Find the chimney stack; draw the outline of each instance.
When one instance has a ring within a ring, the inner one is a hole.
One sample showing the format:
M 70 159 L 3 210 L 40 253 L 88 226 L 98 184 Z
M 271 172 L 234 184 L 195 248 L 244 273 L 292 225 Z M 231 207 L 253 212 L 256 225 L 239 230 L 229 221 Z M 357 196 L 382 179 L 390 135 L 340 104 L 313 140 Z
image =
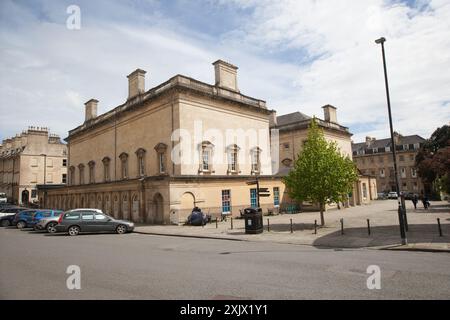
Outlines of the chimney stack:
M 99 101 L 95 99 L 91 99 L 85 103 L 85 122 L 86 122 L 93 119 L 97 117 L 97 105 Z
M 336 107 L 335 107 L 331 105 L 326 105 L 322 107 L 324 110 L 324 121 L 338 124 L 337 123 Z
M 269 127 L 276 127 L 277 125 L 277 114 L 275 110 L 273 110 L 270 115 L 269 118 Z
M 128 99 L 130 99 L 136 96 L 145 92 L 145 77 L 146 71 L 145 71 L 141 69 L 137 69 L 127 76 L 129 85 L 129 94 Z
M 228 89 L 234 91 L 239 92 L 237 84 L 237 69 L 239 68 L 231 64 L 222 60 L 218 60 L 213 63 L 215 71 L 215 85 L 222 88 Z

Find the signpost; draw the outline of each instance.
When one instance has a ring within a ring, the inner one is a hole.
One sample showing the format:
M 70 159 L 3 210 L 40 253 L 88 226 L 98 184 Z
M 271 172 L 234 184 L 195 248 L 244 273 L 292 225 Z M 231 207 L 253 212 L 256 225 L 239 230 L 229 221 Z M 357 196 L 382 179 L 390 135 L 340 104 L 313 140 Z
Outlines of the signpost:
M 256 179 L 251 181 L 249 181 L 248 180 L 247 185 L 256 185 L 257 201 L 257 207 L 260 208 L 260 197 L 270 197 L 270 193 L 269 188 L 260 188 L 259 185 L 259 181 L 257 176 L 256 175 Z

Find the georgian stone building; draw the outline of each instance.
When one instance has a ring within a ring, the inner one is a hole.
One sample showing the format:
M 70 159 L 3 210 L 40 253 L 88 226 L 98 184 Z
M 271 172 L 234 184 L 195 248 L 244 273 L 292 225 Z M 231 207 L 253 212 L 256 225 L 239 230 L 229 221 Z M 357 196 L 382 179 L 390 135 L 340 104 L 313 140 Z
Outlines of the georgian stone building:
M 256 206 L 256 186 L 246 184 L 258 175 L 261 187 L 269 188 L 271 197 L 261 198 L 261 206 L 265 210 L 278 207 L 283 200 L 284 188 L 280 177 L 273 175 L 270 145 L 269 118 L 273 111 L 268 110 L 264 101 L 240 94 L 237 83 L 237 67 L 218 59 L 214 64 L 215 84 L 211 85 L 179 74 L 149 90 L 145 90 L 145 71 L 138 69 L 128 76 L 129 95 L 126 102 L 101 115 L 97 115 L 98 100 L 92 99 L 85 103 L 85 122 L 68 133 L 69 168 L 68 173 L 69 186 L 52 189 L 43 187 L 40 191 L 45 199 L 45 206 L 66 209 L 80 207 L 90 207 L 99 208 L 116 217 L 150 223 L 179 223 L 184 221 L 194 206 L 200 207 L 207 213 L 218 215 L 222 213 L 239 215 L 239 210 L 251 205 Z
M 366 141 L 361 143 L 356 143 L 352 145 L 353 155 L 354 161 L 358 168 L 361 172 L 375 176 L 377 180 L 378 192 L 384 192 L 397 191 L 395 183 L 394 167 L 393 163 L 391 139 L 382 139 L 378 140 L 372 137 L 366 137 Z M 417 135 L 404 136 L 394 131 L 394 141 L 396 145 L 397 157 L 397 163 L 399 178 L 399 182 L 401 191 L 419 194 L 423 189 L 423 185 L 421 180 L 417 174 L 417 170 L 415 166 L 415 158 L 421 146 L 426 140 Z
M 67 148 L 65 144 L 61 142 L 60 137 L 54 134 L 50 134 L 47 128 L 29 127 L 28 129 L 12 138 L 3 140 L 0 150 L 0 192 L 6 192 L 9 202 L 25 205 L 32 202 L 38 202 L 37 187 L 38 184 L 47 184 L 49 185 L 66 183 L 67 177 Z
M 307 139 L 309 126 L 312 118 L 300 112 L 293 113 L 271 118 L 271 128 L 279 129 L 279 160 L 280 166 L 279 175 L 284 176 L 291 170 L 299 154 L 302 150 Z M 352 144 L 351 139 L 352 135 L 347 127 L 338 124 L 336 107 L 330 105 L 326 105 L 322 107 L 324 114 L 323 120 L 316 117 L 317 125 L 322 129 L 325 139 L 331 142 L 335 142 L 343 155 L 352 159 Z M 368 204 L 372 200 L 377 199 L 377 189 L 375 177 L 365 173 L 360 173 L 358 182 L 354 186 L 353 191 L 349 200 L 349 205 L 355 205 Z M 285 202 L 289 202 L 286 196 Z

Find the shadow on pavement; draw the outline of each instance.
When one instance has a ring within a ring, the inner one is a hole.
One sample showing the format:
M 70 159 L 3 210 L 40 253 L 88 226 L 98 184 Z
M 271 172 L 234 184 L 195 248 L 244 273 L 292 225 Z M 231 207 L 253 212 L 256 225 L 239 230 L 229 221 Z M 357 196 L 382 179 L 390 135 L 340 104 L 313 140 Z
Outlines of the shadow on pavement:
M 277 232 L 290 232 L 290 223 L 288 222 L 286 223 L 273 223 L 275 224 L 270 223 L 270 231 Z M 296 231 L 314 230 L 314 224 L 308 223 L 293 223 L 293 230 Z M 267 221 L 264 221 L 264 230 L 267 231 Z M 318 230 L 320 228 L 319 224 L 318 226 Z
M 342 235 L 340 230 L 321 237 L 317 239 L 313 242 L 313 246 L 320 248 L 329 247 L 356 248 L 369 247 L 396 245 L 400 244 L 400 235 L 399 226 L 394 225 L 392 226 L 375 226 L 371 227 L 371 235 L 368 235 L 368 231 L 367 228 L 344 228 L 344 235 Z M 408 242 L 409 244 L 418 243 L 426 243 L 430 242 L 437 243 L 450 243 L 450 224 L 442 224 L 442 230 L 443 236 L 440 238 L 437 224 L 410 224 L 407 234 Z

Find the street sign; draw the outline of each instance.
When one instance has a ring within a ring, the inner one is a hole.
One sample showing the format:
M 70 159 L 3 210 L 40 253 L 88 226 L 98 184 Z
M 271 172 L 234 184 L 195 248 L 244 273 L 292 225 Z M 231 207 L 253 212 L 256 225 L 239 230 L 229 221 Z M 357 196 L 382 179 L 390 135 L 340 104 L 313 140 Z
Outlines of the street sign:
M 269 188 L 259 188 L 259 192 L 261 193 L 265 193 L 269 192 Z
M 248 180 L 247 185 L 255 185 L 259 182 L 256 180 L 252 180 L 254 181 L 249 181 Z
M 259 194 L 259 197 L 270 197 L 270 194 Z

